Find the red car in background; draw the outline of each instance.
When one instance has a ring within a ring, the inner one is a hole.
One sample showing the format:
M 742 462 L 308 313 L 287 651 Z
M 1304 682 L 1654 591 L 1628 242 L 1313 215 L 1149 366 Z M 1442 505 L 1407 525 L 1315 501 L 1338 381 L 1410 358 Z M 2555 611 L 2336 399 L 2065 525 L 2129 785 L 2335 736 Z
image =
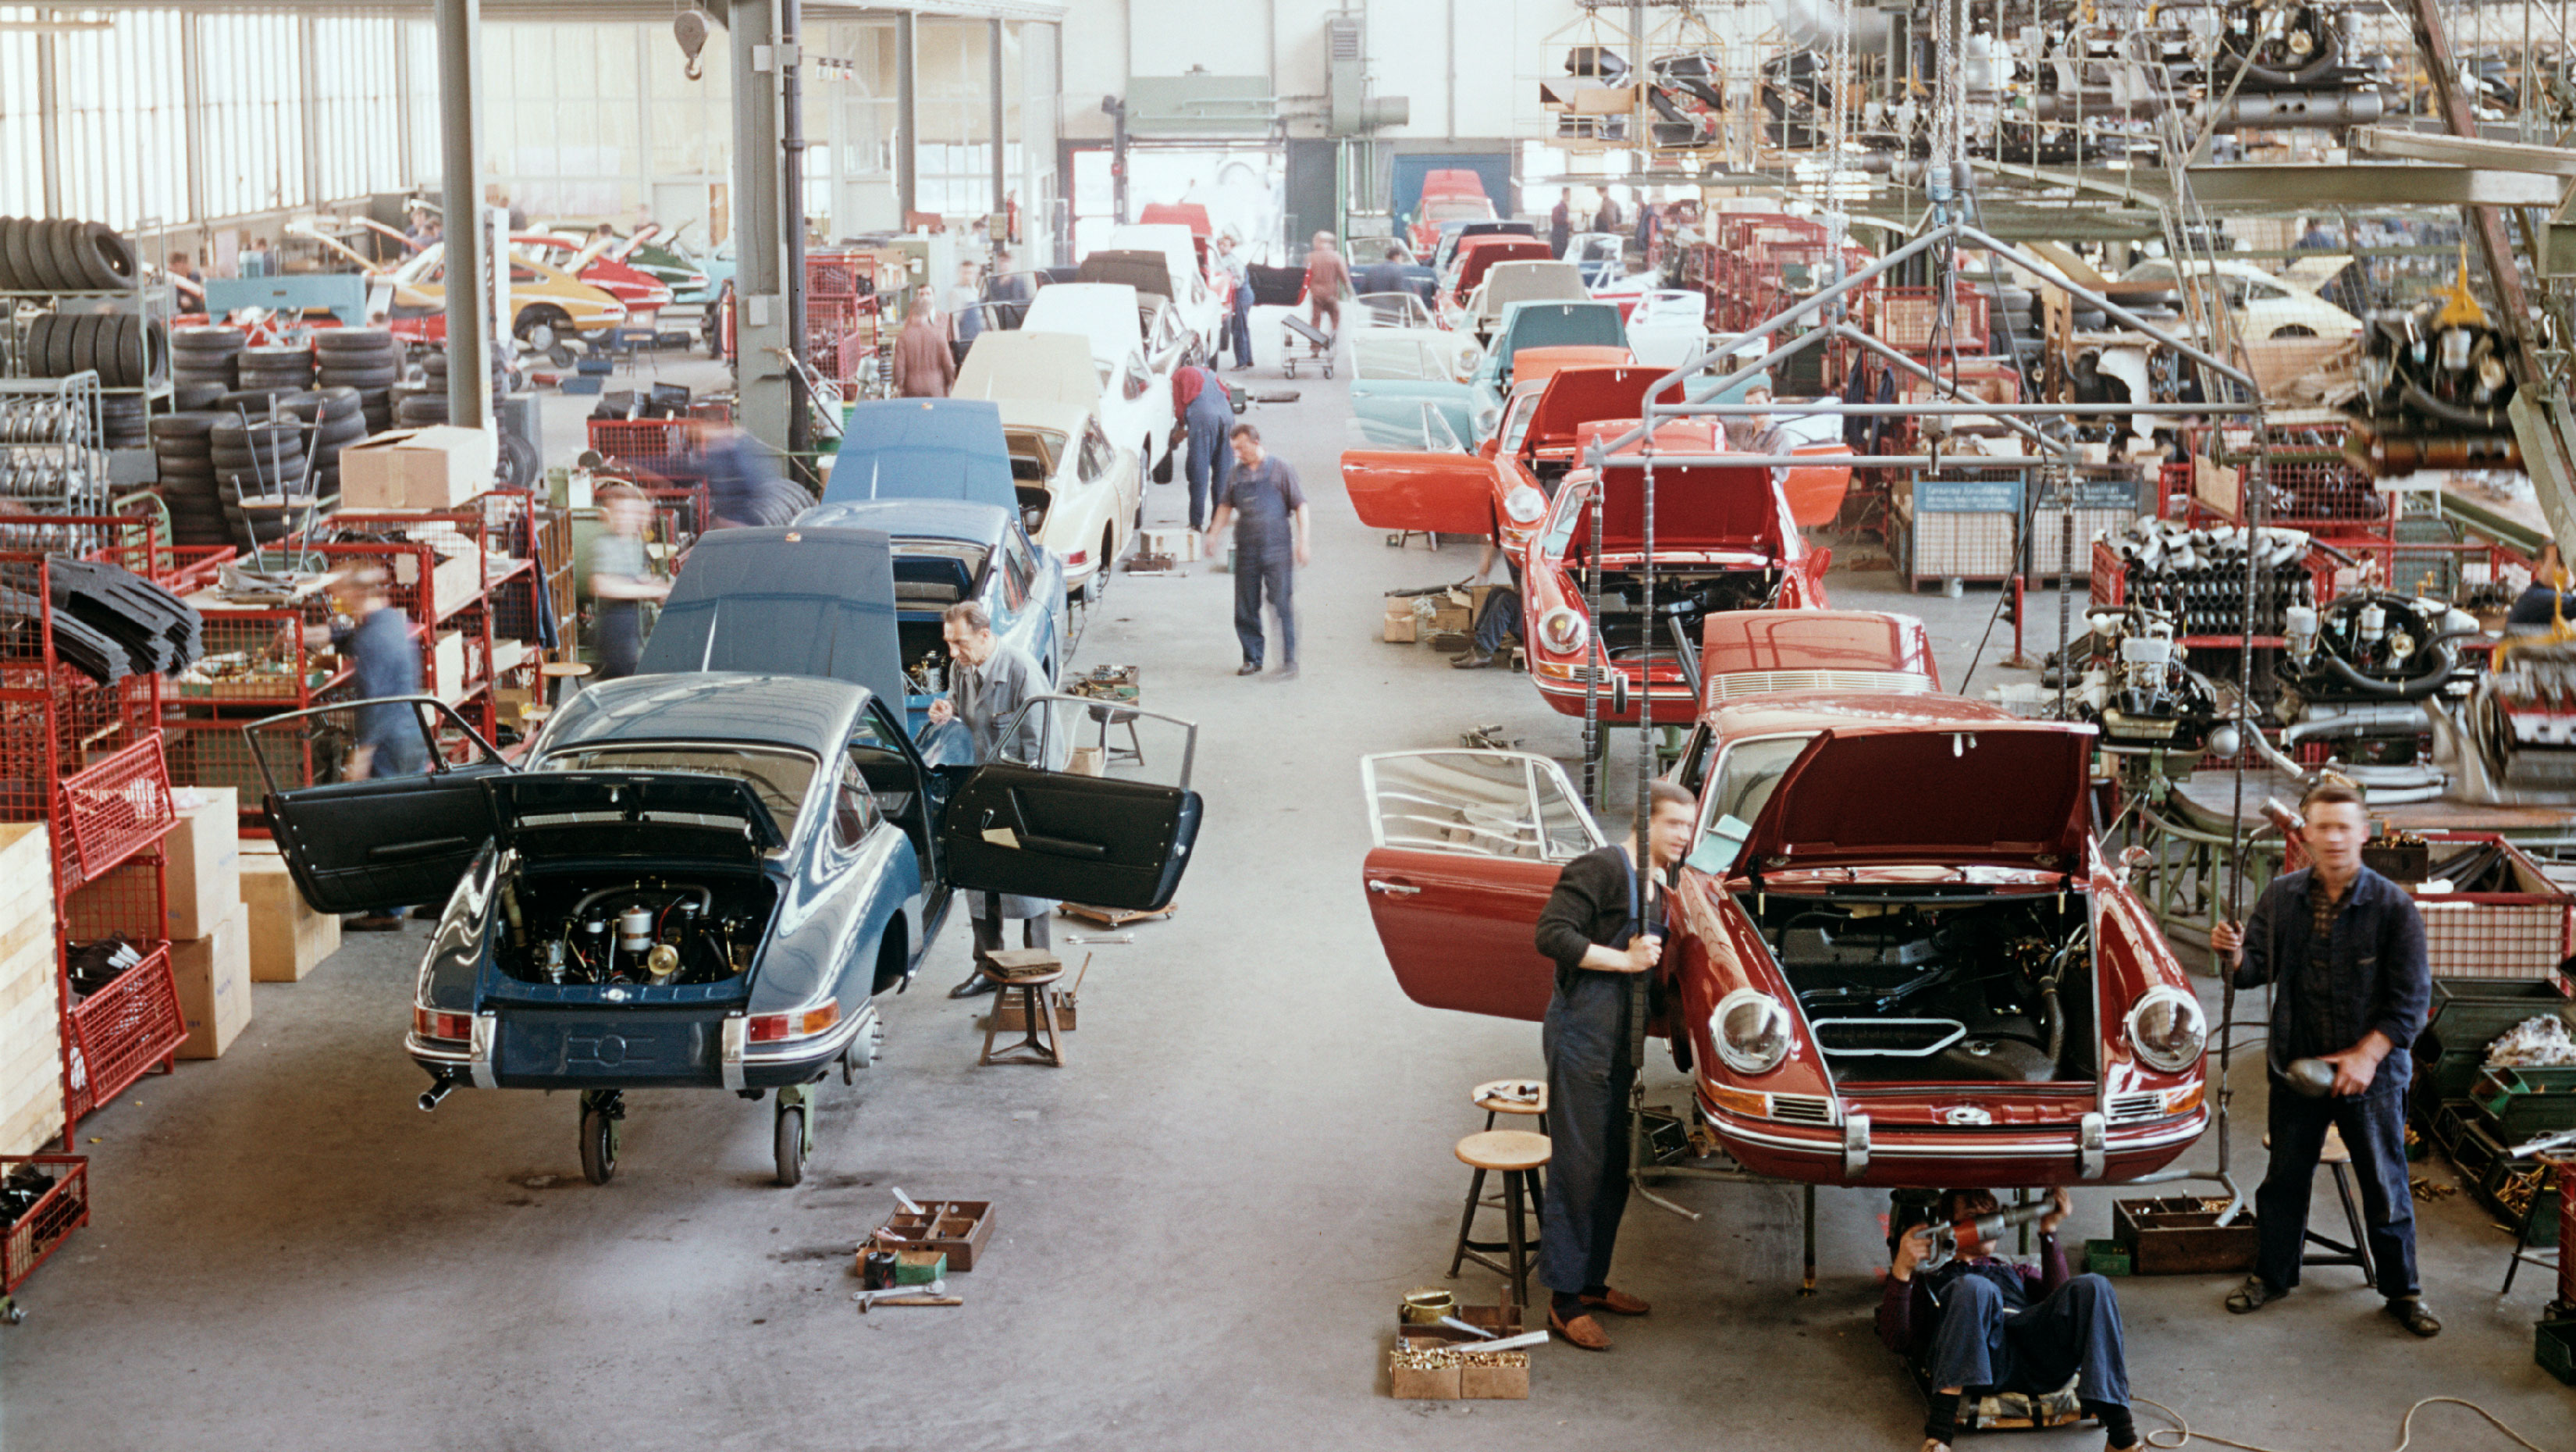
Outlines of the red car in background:
M 1658 465 L 1652 566 L 1644 558 L 1644 471 L 1638 443 L 1613 453 L 1607 470 L 1577 469 L 1561 482 L 1542 526 L 1524 548 L 1521 570 L 1525 646 L 1532 680 L 1551 707 L 1567 715 L 1584 715 L 1587 679 L 1606 662 L 1595 693 L 1598 718 L 1611 725 L 1690 725 L 1698 716 L 1698 702 L 1679 642 L 1700 640 L 1704 621 L 1729 611 L 1819 609 L 1827 604 L 1824 582 L 1831 552 L 1808 546 L 1775 470 L 1766 466 Z M 1662 425 L 1653 437 L 1657 453 L 1706 456 L 1726 452 L 1723 429 L 1708 420 L 1686 419 Z M 1577 457 L 1636 425 L 1630 420 L 1586 423 L 1576 428 Z M 1585 589 L 1587 572 L 1600 568 L 1601 619 L 1593 618 Z M 1590 538 L 1595 493 L 1602 503 L 1600 547 Z M 1655 615 L 1650 622 L 1644 592 L 1650 571 Z M 1654 669 L 1645 671 L 1650 640 Z
M 1436 247 L 1443 222 L 1496 220 L 1499 214 L 1476 171 L 1465 169 L 1436 169 L 1426 173 L 1410 231 L 1415 255 L 1429 257 Z
M 559 234 L 514 234 L 510 239 L 513 249 L 576 276 L 582 282 L 608 293 L 625 307 L 628 319 L 649 323 L 652 314 L 671 303 L 673 290 L 653 276 L 605 255 L 620 242 L 612 237 L 589 242 Z
M 1573 467 L 1578 426 L 1588 422 L 1637 418 L 1648 388 L 1665 371 L 1633 365 L 1548 367 L 1556 353 L 1587 353 L 1594 350 L 1530 349 L 1519 354 L 1501 425 L 1475 453 L 1377 450 L 1346 451 L 1341 466 L 1348 496 L 1362 522 L 1377 529 L 1483 536 L 1501 546 L 1517 571 L 1527 540 L 1537 531 L 1560 479 Z M 1679 385 L 1666 390 L 1665 402 L 1679 402 Z
M 1701 789 L 1702 825 L 1673 892 L 1671 936 L 1658 972 L 1665 1011 L 1652 1026 L 1693 1080 L 1695 1107 L 1728 1155 L 1754 1171 L 1807 1183 L 1923 1188 L 1962 1184 L 2022 1187 L 2136 1179 L 2166 1167 L 2206 1129 L 2205 1015 L 2152 919 L 2092 837 L 2088 789 L 2092 727 L 2015 719 L 1994 706 L 1931 693 L 1929 675 L 1905 668 L 1922 650 L 1921 624 L 1905 617 L 1752 613 L 1710 619 L 1707 640 L 1711 683 L 1745 660 L 1794 678 L 1858 671 L 1892 677 L 1903 689 L 1728 690 L 1706 717 L 1679 774 Z M 1427 1006 L 1526 1020 L 1542 1017 L 1554 969 L 1533 947 L 1534 922 L 1565 861 L 1607 840 L 1553 761 L 1512 752 L 1440 751 L 1371 756 L 1362 765 L 1375 830 L 1362 881 L 1380 939 L 1404 992 Z
M 1509 234 L 1490 234 L 1465 238 L 1458 245 L 1450 261 L 1448 273 L 1443 277 L 1444 310 L 1464 308 L 1486 273 L 1494 264 L 1507 261 L 1553 261 L 1553 252 L 1544 240 Z

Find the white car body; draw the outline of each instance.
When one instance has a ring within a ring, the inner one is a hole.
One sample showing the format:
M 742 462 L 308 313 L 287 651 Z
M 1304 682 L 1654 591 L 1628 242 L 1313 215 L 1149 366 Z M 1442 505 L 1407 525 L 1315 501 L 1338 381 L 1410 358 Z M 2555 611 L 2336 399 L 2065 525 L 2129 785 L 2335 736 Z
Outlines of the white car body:
M 1155 338 L 1144 336 L 1139 293 L 1130 285 L 1113 283 L 1054 283 L 1040 289 L 1029 305 L 1019 331 L 1071 334 L 1087 340 L 1104 397 L 1125 391 L 1124 377 L 1133 360 L 1140 362 L 1152 389 L 1169 402 L 1173 376 L 1190 350 L 1173 308 L 1158 310 Z M 1149 470 L 1167 455 L 1173 414 L 1166 407 L 1160 428 L 1149 437 L 1140 437 L 1129 428 L 1126 417 L 1137 410 L 1114 408 L 1103 402 L 1102 419 L 1118 446 L 1135 450 Z
M 2288 336 L 2311 336 L 2329 339 L 2345 338 L 2361 329 L 2362 321 L 2302 286 L 2247 262 L 2221 259 L 2213 263 L 2192 262 L 2186 269 L 2194 279 L 2213 277 L 2228 297 L 2240 335 L 2249 341 Z M 2122 282 L 2157 281 L 2172 282 L 2177 275 L 2173 261 L 2160 259 L 2141 262 L 2122 275 Z
M 987 330 L 975 339 L 950 391 L 955 397 L 1052 402 L 1094 410 L 1113 443 L 1135 440 L 1142 460 L 1168 459 L 1168 443 L 1176 416 L 1169 378 L 1157 379 L 1147 368 L 1140 345 L 1129 345 L 1107 376 L 1112 381 L 1104 388 L 1092 341 L 1083 335 L 1024 327 L 1018 330 Z
M 1185 327 L 1198 342 L 1200 356 L 1212 359 L 1229 326 L 1225 300 L 1208 282 L 1199 262 L 1194 236 L 1187 225 L 1159 223 L 1153 224 L 1122 224 L 1113 228 L 1104 250 L 1157 250 L 1167 258 L 1177 289 L 1171 301 Z
M 1112 566 L 1131 546 L 1142 505 L 1143 466 L 1133 450 L 1113 444 L 1093 407 L 1043 400 L 1011 398 L 998 403 L 1025 525 L 1033 514 L 1040 517 L 1029 530 L 1035 541 L 1062 559 L 1067 595 L 1080 595 L 1105 583 Z
M 1688 290 L 1658 289 L 1645 292 L 1629 315 L 1627 322 L 1629 345 L 1640 364 L 1663 368 L 1679 368 L 1706 352 L 1711 340 L 1705 321 L 1707 301 L 1702 294 Z
M 1531 261 L 1500 262 L 1490 267 L 1463 307 L 1454 310 L 1447 325 L 1482 338 L 1489 335 L 1511 303 L 1526 301 L 1582 301 L 1592 298 L 1576 265 L 1566 261 Z

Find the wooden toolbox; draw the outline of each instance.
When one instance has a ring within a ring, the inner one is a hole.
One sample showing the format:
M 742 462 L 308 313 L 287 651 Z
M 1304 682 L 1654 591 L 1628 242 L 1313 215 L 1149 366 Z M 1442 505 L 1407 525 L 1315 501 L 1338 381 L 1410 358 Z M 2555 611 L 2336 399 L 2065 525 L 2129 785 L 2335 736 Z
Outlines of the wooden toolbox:
M 2216 1223 L 2227 1204 L 2192 1196 L 2115 1200 L 2113 1239 L 2130 1250 L 2135 1275 L 2202 1274 L 2249 1271 L 2254 1267 L 2258 1241 L 2250 1206 L 2226 1227 Z
M 900 1211 L 886 1219 L 881 1229 L 888 1242 L 898 1243 L 905 1249 L 945 1253 L 950 1272 L 965 1272 L 973 1270 L 992 1234 L 995 1210 L 991 1201 L 961 1201 L 921 1201 L 923 1214 Z

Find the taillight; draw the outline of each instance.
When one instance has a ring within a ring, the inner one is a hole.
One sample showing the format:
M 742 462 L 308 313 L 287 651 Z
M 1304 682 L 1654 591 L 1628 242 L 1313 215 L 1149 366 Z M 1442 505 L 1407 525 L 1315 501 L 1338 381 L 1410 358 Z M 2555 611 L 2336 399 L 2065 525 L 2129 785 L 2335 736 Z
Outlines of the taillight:
M 414 1016 L 414 1031 L 421 1038 L 442 1040 L 465 1041 L 471 1038 L 472 1016 L 468 1014 L 444 1013 L 416 1005 Z
M 1088 564 L 1088 550 L 1074 551 L 1066 557 L 1067 566 L 1078 566 Z
M 819 1034 L 833 1027 L 839 1020 L 838 1000 L 829 1000 L 812 1009 L 791 1013 L 758 1015 L 748 1018 L 746 1037 L 749 1042 L 777 1042 Z

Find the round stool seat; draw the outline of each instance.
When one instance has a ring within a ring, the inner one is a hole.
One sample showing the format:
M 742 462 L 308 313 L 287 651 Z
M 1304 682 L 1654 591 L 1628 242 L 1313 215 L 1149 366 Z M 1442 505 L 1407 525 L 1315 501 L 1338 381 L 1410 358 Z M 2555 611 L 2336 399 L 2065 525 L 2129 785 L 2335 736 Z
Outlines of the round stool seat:
M 1516 1079 L 1506 1079 L 1479 1084 L 1471 1092 L 1471 1100 L 1477 1108 L 1493 1113 L 1542 1116 L 1547 1112 L 1547 1087 L 1543 1081 Z M 1535 1090 L 1535 1098 L 1506 1097 L 1517 1091 Z
M 1064 971 L 1061 967 L 1032 973 L 1004 974 L 991 964 L 979 965 L 979 972 L 986 978 L 1005 987 L 1032 986 L 1043 986 L 1061 980 Z
M 2319 1165 L 2342 1165 L 2351 1163 L 2350 1151 L 2340 1135 L 2339 1127 L 2329 1125 L 2320 1149 Z M 2264 1147 L 2268 1150 L 2271 1146 L 2271 1134 L 2267 1131 L 2263 1137 Z
M 1455 1149 L 1456 1159 L 1474 1168 L 1507 1172 L 1534 1170 L 1549 1163 L 1552 1144 L 1547 1136 L 1516 1130 L 1494 1130 L 1468 1135 L 1459 1141 Z
M 582 662 L 549 662 L 540 666 L 540 674 L 549 677 L 561 678 L 586 676 L 592 673 L 592 665 Z

